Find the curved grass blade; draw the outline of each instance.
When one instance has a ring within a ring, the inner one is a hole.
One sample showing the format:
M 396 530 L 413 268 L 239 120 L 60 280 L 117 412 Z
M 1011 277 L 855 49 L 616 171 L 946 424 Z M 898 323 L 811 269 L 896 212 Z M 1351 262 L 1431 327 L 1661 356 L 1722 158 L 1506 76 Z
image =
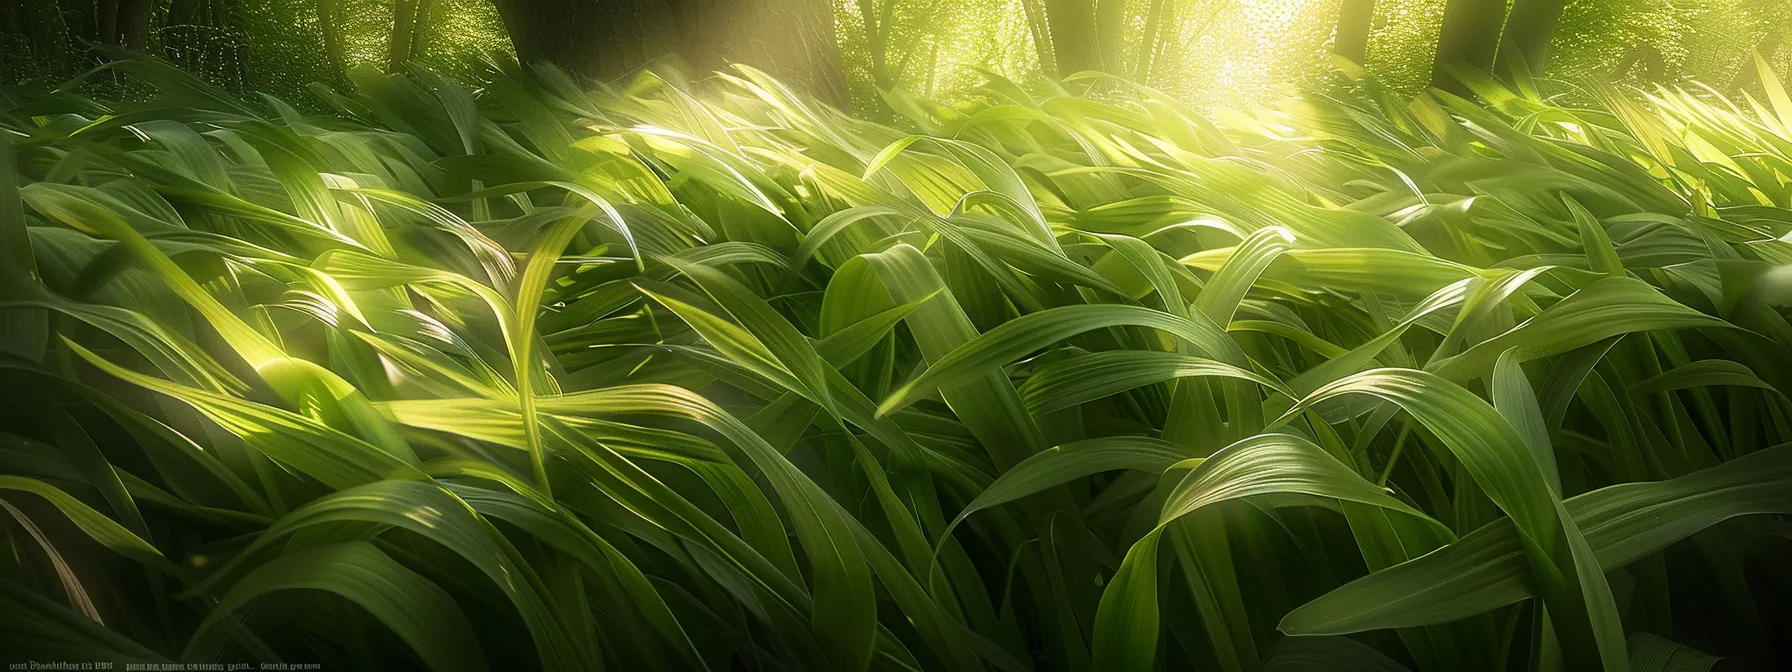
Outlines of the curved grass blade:
M 489 669 L 473 629 L 453 598 L 445 590 L 395 561 L 367 542 L 349 542 L 311 548 L 273 560 L 256 568 L 226 591 L 194 635 L 195 640 L 229 614 L 264 594 L 277 591 L 303 589 L 332 592 L 359 604 L 408 643 L 432 670 L 476 672 Z

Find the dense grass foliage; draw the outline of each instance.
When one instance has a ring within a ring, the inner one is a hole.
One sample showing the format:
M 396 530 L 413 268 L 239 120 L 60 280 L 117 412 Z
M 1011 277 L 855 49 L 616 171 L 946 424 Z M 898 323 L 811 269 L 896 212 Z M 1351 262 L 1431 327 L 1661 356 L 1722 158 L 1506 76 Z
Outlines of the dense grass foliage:
M 1792 103 L 1768 72 L 1770 99 L 1736 106 L 1700 92 L 1587 90 L 1571 105 L 1482 82 L 1479 103 L 1439 94 L 1399 100 L 1361 82 L 1212 120 L 1146 88 L 1085 80 L 1100 96 L 990 84 L 991 103 L 966 112 L 893 98 L 910 131 L 854 120 L 810 104 L 745 68 L 688 92 L 647 76 L 620 90 L 584 90 L 554 73 L 501 73 L 477 91 L 428 71 L 360 77 L 354 93 L 318 92 L 339 113 L 305 117 L 276 99 L 240 100 L 150 60 L 114 66 L 160 93 L 154 101 L 118 108 L 66 92 L 22 101 L 0 115 L 0 246 L 4 253 L 0 505 L 8 551 L 0 591 L 0 648 L 11 658 L 317 662 L 345 669 L 1278 669 L 1708 669 L 1714 654 L 1760 667 L 1792 655 L 1792 582 L 1783 514 L 1792 513 L 1792 290 Z

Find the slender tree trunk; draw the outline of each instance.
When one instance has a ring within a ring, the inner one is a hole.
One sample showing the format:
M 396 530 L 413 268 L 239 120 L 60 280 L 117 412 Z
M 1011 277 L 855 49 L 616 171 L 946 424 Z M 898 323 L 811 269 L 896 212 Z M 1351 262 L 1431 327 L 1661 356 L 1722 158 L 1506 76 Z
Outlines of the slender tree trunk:
M 1147 16 L 1144 37 L 1132 75 L 1134 81 L 1143 84 L 1148 82 L 1159 47 L 1163 39 L 1163 28 L 1170 12 L 1170 0 L 1152 0 Z
M 1530 73 L 1542 73 L 1549 53 L 1549 47 L 1567 0 L 1514 0 L 1506 24 L 1509 28 L 1505 31 L 1506 39 L 1505 47 L 1501 49 L 1495 68 L 1500 73 L 1507 74 L 1518 65 L 1513 56 L 1520 57 Z
M 436 0 L 398 0 L 395 5 L 393 26 L 388 48 L 388 66 L 391 71 L 401 71 L 407 62 L 423 55 L 429 17 Z
M 888 24 L 879 11 L 880 5 L 870 0 L 859 0 L 858 5 L 865 34 L 873 82 L 880 90 L 889 88 L 889 74 L 885 41 L 887 36 Z M 895 0 L 882 0 L 881 7 L 886 8 L 893 7 Z
M 394 6 L 394 17 L 388 47 L 388 71 L 400 71 L 410 59 L 412 48 L 412 34 L 415 26 L 419 0 L 397 0 Z
M 426 48 L 430 35 L 431 22 L 438 16 L 440 3 L 436 0 L 419 0 L 410 42 L 410 58 L 415 59 L 423 57 L 426 53 Z
M 891 54 L 889 43 L 891 32 L 895 24 L 895 10 L 899 0 L 860 0 L 857 4 L 864 27 L 873 83 L 879 90 L 886 90 L 895 86 L 901 79 L 908 63 L 920 45 L 910 44 L 906 50 L 898 48 L 902 54 L 900 64 L 893 69 L 890 64 Z
M 1029 30 L 1032 35 L 1041 70 L 1055 76 L 1059 75 L 1057 63 L 1049 25 L 1039 0 L 1021 0 L 1028 22 Z
M 1504 22 L 1506 6 L 1505 0 L 1450 0 L 1446 6 L 1431 78 L 1431 86 L 1461 95 L 1468 94 L 1466 87 L 1448 72 L 1451 65 L 1491 71 L 1497 51 Z
M 330 59 L 330 67 L 339 78 L 348 71 L 348 60 L 342 53 L 342 33 L 336 22 L 336 4 L 339 0 L 317 0 L 317 24 L 324 36 L 324 56 Z
M 929 47 L 927 79 L 924 84 L 923 95 L 929 97 L 934 96 L 934 87 L 938 70 L 938 60 L 937 59 L 939 46 L 937 41 L 930 43 Z
M 553 63 L 578 75 L 613 80 L 661 58 L 677 57 L 701 72 L 720 68 L 732 61 L 754 66 L 827 102 L 844 107 L 848 102 L 829 0 L 493 0 L 522 62 Z
M 1374 9 L 1374 0 L 1342 0 L 1334 40 L 1334 53 L 1355 63 L 1361 65 L 1366 63 L 1368 41 L 1371 32 Z

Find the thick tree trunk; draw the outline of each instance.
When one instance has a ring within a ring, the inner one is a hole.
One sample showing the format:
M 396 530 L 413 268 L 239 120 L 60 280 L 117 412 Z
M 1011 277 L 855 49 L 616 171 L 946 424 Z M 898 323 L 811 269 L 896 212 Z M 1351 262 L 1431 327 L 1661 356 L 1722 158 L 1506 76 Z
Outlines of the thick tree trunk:
M 600 79 L 617 79 L 657 60 L 675 56 L 702 73 L 736 62 L 756 67 L 827 102 L 845 107 L 847 101 L 830 0 L 494 0 L 521 61 L 528 63 L 552 63 L 577 74 Z
M 1549 47 L 1567 0 L 1514 0 L 1507 20 L 1506 43 L 1501 50 L 1496 63 L 1496 70 L 1504 75 L 1509 74 L 1517 65 L 1515 57 L 1520 57 L 1528 70 L 1534 74 L 1542 74 L 1549 52 Z
M 1101 59 L 1095 27 L 1096 23 L 1095 4 L 1089 0 L 1044 0 L 1056 66 L 1060 76 L 1067 76 L 1083 71 L 1101 69 Z
M 1359 65 L 1365 64 L 1366 60 L 1368 41 L 1371 31 L 1373 16 L 1374 0 L 1342 0 L 1334 40 L 1334 53 Z
M 102 44 L 123 46 L 139 52 L 147 45 L 152 9 L 152 0 L 99 0 L 94 7 L 96 32 L 92 37 Z
M 119 6 L 118 31 L 119 42 L 129 50 L 141 52 L 146 48 L 150 31 L 153 6 L 152 0 L 123 0 Z
M 494 0 L 494 4 L 507 28 L 519 59 L 525 63 L 552 63 L 580 75 L 602 79 L 613 79 L 624 75 L 654 59 L 673 52 L 675 44 L 670 11 L 664 0 Z
M 1473 68 L 1484 71 L 1492 70 L 1505 18 L 1506 0 L 1450 0 L 1446 6 L 1432 73 L 1431 86 L 1461 95 L 1468 94 L 1466 87 L 1448 72 L 1450 66 Z
M 1123 61 L 1123 49 L 1125 41 L 1127 0 L 1100 0 L 1095 9 L 1095 28 L 1097 47 L 1102 71 L 1115 74 L 1122 74 L 1126 72 Z
M 699 71 L 717 70 L 732 61 L 754 66 L 825 101 L 844 108 L 848 101 L 831 0 L 673 0 L 672 4 L 681 35 L 680 54 Z
M 1043 0 L 1052 53 L 1052 63 L 1060 77 L 1084 71 L 1098 71 L 1121 75 L 1128 73 L 1122 54 L 1127 30 L 1127 0 Z M 1042 67 L 1046 63 L 1042 53 Z
M 99 42 L 110 45 L 118 43 L 118 28 L 119 0 L 98 0 L 94 10 L 95 31 L 92 37 Z

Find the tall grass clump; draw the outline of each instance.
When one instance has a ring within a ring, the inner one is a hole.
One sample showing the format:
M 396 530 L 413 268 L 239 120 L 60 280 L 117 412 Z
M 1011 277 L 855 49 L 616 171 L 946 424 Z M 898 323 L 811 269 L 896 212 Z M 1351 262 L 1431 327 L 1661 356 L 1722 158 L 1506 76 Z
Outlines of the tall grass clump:
M 1149 89 L 1098 81 L 1099 97 L 992 83 L 973 110 L 891 96 L 907 130 L 846 118 L 745 67 L 687 91 L 647 74 L 619 88 L 587 89 L 554 72 L 501 71 L 477 89 L 418 67 L 397 76 L 358 70 L 353 93 L 317 89 L 334 114 L 306 115 L 278 99 L 237 99 L 154 60 L 109 65 L 158 93 L 128 106 L 83 98 L 74 85 L 0 111 L 1 519 L 7 545 L 0 581 L 0 651 L 15 659 L 320 663 L 331 668 L 718 670 L 1033 669 L 1664 670 L 1791 659 L 1792 367 L 1792 102 L 1764 67 L 1770 97 L 1733 104 L 1702 89 L 1582 89 L 1566 99 L 1478 80 L 1476 103 L 1439 92 L 1401 100 L 1361 82 L 1211 119 Z

